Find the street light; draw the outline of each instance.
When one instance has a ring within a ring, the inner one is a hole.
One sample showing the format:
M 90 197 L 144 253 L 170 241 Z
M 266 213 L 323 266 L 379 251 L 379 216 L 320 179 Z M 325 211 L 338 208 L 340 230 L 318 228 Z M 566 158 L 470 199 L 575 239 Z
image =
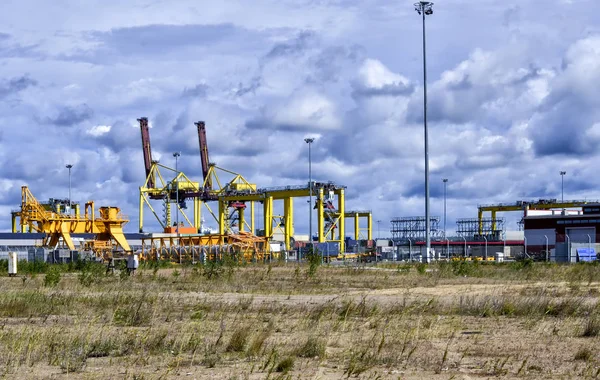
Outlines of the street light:
M 443 179 L 444 187 L 444 238 L 446 238 L 446 191 L 448 179 L 446 178 Z
M 560 171 L 561 179 L 561 203 L 564 203 L 564 175 L 566 175 L 566 171 Z
M 177 205 L 176 210 L 176 233 L 178 236 L 179 230 L 179 191 L 178 180 L 179 182 L 178 176 L 179 172 L 178 171 L 178 158 L 181 156 L 180 152 L 177 152 L 173 153 L 173 157 L 175 157 L 176 163 L 176 175 L 175 179 L 176 183 L 176 201 Z
M 308 145 L 309 151 L 308 149 L 309 155 L 309 241 L 314 252 L 314 247 L 312 237 L 312 200 L 313 190 L 312 179 L 311 146 L 314 141 L 314 138 L 305 138 L 304 140 Z
M 66 167 L 68 169 L 69 177 L 69 195 L 68 200 L 69 212 L 70 214 L 71 202 L 71 168 L 74 166 L 71 164 L 67 164 Z
M 428 140 L 427 117 L 427 81 L 426 58 L 426 38 L 425 15 L 431 15 L 433 12 L 433 2 L 422 0 L 414 4 L 416 12 L 420 15 L 422 15 L 423 35 L 423 70 L 424 92 L 424 140 L 425 162 L 425 207 L 426 229 L 426 248 L 425 263 L 429 262 L 429 255 L 431 243 L 430 238 L 430 228 L 429 205 L 429 157 Z

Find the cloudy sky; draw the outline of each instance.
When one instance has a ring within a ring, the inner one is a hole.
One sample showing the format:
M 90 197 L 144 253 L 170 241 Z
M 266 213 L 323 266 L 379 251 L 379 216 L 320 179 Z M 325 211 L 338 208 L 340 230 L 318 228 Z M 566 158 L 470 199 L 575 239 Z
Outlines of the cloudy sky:
M 410 0 L 269 0 L 187 1 L 135 0 L 124 2 L 3 0 L 0 18 L 0 147 L 0 230 L 10 230 L 10 211 L 20 204 L 20 187 L 26 183 L 39 199 L 68 197 L 67 163 L 73 164 L 73 199 L 120 206 L 131 219 L 126 231 L 138 230 L 138 188 L 145 178 L 137 117 L 150 118 L 153 153 L 163 164 L 173 165 L 172 151 L 181 151 L 180 168 L 193 179 L 202 177 L 194 120 L 205 120 L 211 160 L 263 187 L 306 183 L 308 174 L 306 136 L 315 136 L 312 154 L 314 179 L 347 185 L 347 209 L 371 209 L 384 237 L 390 217 L 424 215 L 424 161 L 423 157 L 421 21 Z M 560 170 L 565 170 L 565 199 L 600 199 L 598 170 L 600 134 L 600 3 L 596 0 L 439 0 L 428 22 L 429 116 L 432 215 L 443 215 L 443 178 L 448 178 L 448 230 L 454 230 L 456 218 L 476 217 L 478 204 L 542 198 L 561 198 Z M 296 201 L 296 232 L 308 232 L 306 202 Z M 516 229 L 517 216 L 506 215 L 509 229 Z M 145 225 L 155 229 L 159 225 L 148 216 Z

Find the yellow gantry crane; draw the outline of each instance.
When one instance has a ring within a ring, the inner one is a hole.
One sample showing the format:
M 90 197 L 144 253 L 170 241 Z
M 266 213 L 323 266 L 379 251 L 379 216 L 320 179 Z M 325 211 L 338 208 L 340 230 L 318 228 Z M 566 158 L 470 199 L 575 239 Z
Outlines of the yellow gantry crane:
M 291 242 L 294 234 L 293 217 L 293 198 L 310 196 L 309 185 L 257 189 L 256 185 L 249 182 L 240 174 L 219 167 L 209 161 L 205 123 L 201 121 L 195 123 L 198 131 L 200 154 L 203 178 L 202 184 L 192 181 L 183 173 L 163 165 L 152 159 L 148 121 L 145 117 L 139 119 L 146 174 L 146 180 L 140 188 L 139 223 L 139 231 L 143 232 L 143 215 L 144 205 L 149 208 L 166 232 L 176 232 L 170 227 L 172 218 L 170 212 L 171 205 L 177 198 L 181 201 L 176 206 L 177 212 L 181 213 L 187 226 L 179 227 L 179 232 L 185 234 L 201 233 L 201 212 L 203 204 L 218 224 L 218 232 L 220 236 L 255 233 L 255 202 L 261 203 L 263 208 L 264 237 L 270 240 L 276 230 L 283 230 L 286 248 L 292 250 Z M 372 234 L 372 220 L 370 211 L 357 211 L 345 212 L 344 186 L 339 186 L 332 183 L 313 182 L 313 194 L 317 196 L 314 208 L 318 210 L 318 242 L 340 242 L 340 252 L 344 252 L 345 238 L 345 218 L 354 218 L 355 237 L 358 241 L 360 233 L 359 218 L 367 218 L 367 237 L 370 241 Z M 183 205 L 186 199 L 192 199 L 194 203 L 193 217 L 189 218 L 185 213 Z M 163 201 L 164 215 L 160 217 L 151 204 L 150 200 L 159 200 Z M 283 201 L 284 215 L 274 215 L 274 201 Z M 172 172 L 175 177 L 170 180 L 165 180 L 159 169 Z M 218 202 L 218 214 L 214 213 L 208 204 L 212 202 Z M 227 182 L 221 182 L 218 173 L 224 174 L 231 179 Z M 247 215 L 247 204 L 251 206 Z
M 218 201 L 220 194 L 232 191 L 256 191 L 256 185 L 249 183 L 242 175 L 220 167 L 208 161 L 208 151 L 204 121 L 195 123 L 198 130 L 203 176 L 203 183 L 193 181 L 184 173 L 162 164 L 152 159 L 148 119 L 144 117 L 139 119 L 142 141 L 146 178 L 144 184 L 140 187 L 139 216 L 139 232 L 143 232 L 144 222 L 144 207 L 148 208 L 156 218 L 165 232 L 176 232 L 187 234 L 201 233 L 202 205 L 204 205 L 216 222 L 223 226 L 224 231 L 232 232 L 233 223 L 236 218 L 240 220 L 239 231 L 249 230 L 254 232 L 254 203 L 251 204 L 251 215 L 249 224 L 243 216 L 245 204 L 231 204 L 226 207 L 232 211 L 223 214 L 224 218 L 215 214 L 208 203 Z M 172 226 L 171 204 L 175 205 L 176 210 L 183 218 L 184 225 L 176 229 Z M 161 200 L 163 209 L 162 218 L 152 205 L 151 200 Z M 187 200 L 193 200 L 193 213 L 191 217 L 185 213 Z M 219 173 L 232 179 L 227 182 L 222 182 L 219 177 Z M 162 175 L 161 170 L 174 176 L 170 178 Z
M 12 213 L 12 227 L 13 233 L 17 233 L 17 218 L 22 232 L 36 232 L 46 234 L 42 245 L 51 248 L 56 248 L 61 239 L 70 250 L 76 250 L 71 234 L 97 234 L 91 245 L 92 249 L 96 248 L 102 250 L 113 249 L 113 242 L 127 252 L 132 251 L 123 233 L 122 226 L 128 222 L 127 218 L 122 215 L 117 207 L 108 206 L 99 208 L 99 216 L 95 215 L 94 201 L 85 202 L 85 212 L 83 218 L 80 214 L 79 204 L 75 204 L 75 215 L 64 213 L 58 202 L 40 203 L 25 185 L 21 189 L 22 198 L 20 210 Z M 69 207 L 72 205 L 69 199 Z
M 559 201 L 556 199 L 541 199 L 533 201 L 517 201 L 514 203 L 501 203 L 489 205 L 478 205 L 478 216 L 479 234 L 483 234 L 483 224 L 484 212 L 491 212 L 492 225 L 491 229 L 496 231 L 496 216 L 498 212 L 519 211 L 523 211 L 524 213 L 528 210 L 546 210 L 582 207 L 588 204 L 596 204 L 600 201 L 575 200 L 565 201 Z

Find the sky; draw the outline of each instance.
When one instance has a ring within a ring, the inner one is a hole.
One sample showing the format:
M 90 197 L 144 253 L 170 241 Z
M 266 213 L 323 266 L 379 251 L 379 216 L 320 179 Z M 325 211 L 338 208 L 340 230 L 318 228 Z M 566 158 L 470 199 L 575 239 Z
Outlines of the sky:
M 372 210 L 374 220 L 382 220 L 375 235 L 388 236 L 390 218 L 424 215 L 424 176 L 422 22 L 410 0 L 270 0 L 186 1 L 134 0 L 126 1 L 2 1 L 0 16 L 0 211 L 0 231 L 10 231 L 10 211 L 19 208 L 21 185 L 27 185 L 39 200 L 68 197 L 68 164 L 72 164 L 72 200 L 120 207 L 130 219 L 125 231 L 138 231 L 138 189 L 145 180 L 138 117 L 148 117 L 154 158 L 174 167 L 172 153 L 180 150 L 179 169 L 199 182 L 202 176 L 195 121 L 206 121 L 210 161 L 238 173 L 259 187 L 306 184 L 308 180 L 308 148 L 303 138 L 312 137 L 312 179 L 346 185 L 346 209 Z M 561 171 L 565 171 L 564 199 L 600 199 L 598 168 L 600 132 L 600 3 L 596 0 L 438 0 L 427 21 L 428 114 L 430 157 L 431 215 L 443 217 L 443 178 L 447 178 L 447 229 L 453 232 L 457 218 L 475 218 L 478 204 L 561 197 Z M 295 201 L 295 228 L 297 233 L 308 233 L 308 205 L 301 199 Z M 159 225 L 147 211 L 146 231 L 158 231 Z M 517 228 L 518 215 L 505 214 L 509 231 Z M 206 224 L 217 226 L 207 215 Z

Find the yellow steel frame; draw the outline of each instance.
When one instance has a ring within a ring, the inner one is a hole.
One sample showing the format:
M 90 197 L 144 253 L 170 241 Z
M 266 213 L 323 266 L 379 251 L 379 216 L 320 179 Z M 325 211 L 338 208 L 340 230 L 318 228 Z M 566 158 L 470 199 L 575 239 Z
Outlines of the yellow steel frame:
M 66 246 L 72 251 L 76 249 L 70 234 L 96 233 L 95 247 L 112 247 L 112 240 L 126 252 L 132 251 L 123 233 L 122 226 L 128 222 L 127 218 L 120 213 L 120 209 L 116 207 L 99 207 L 100 217 L 95 216 L 94 201 L 85 203 L 85 214 L 83 218 L 79 214 L 79 209 L 77 205 L 75 215 L 64 214 L 47 209 L 37 201 L 26 185 L 21 187 L 22 198 L 20 211 L 12 213 L 12 231 L 17 233 L 17 217 L 22 232 L 38 232 L 47 234 L 43 242 L 43 246 L 55 248 L 58 244 L 61 238 Z
M 555 202 L 537 202 L 524 202 L 512 204 L 478 205 L 478 212 L 479 234 L 483 234 L 483 222 L 484 212 L 491 212 L 492 228 L 494 231 L 496 227 L 496 218 L 497 212 L 519 211 L 532 210 L 544 210 L 568 208 L 581 207 L 585 206 L 585 205 L 598 203 L 598 201 L 577 201 Z
M 294 214 L 293 203 L 293 198 L 305 197 L 309 197 L 311 190 L 307 187 L 299 189 L 285 189 L 285 188 L 256 193 L 229 195 L 222 195 L 219 197 L 221 205 L 226 204 L 230 201 L 261 202 L 263 205 L 263 223 L 265 227 L 264 231 L 265 237 L 271 239 L 276 228 L 280 228 L 284 234 L 286 249 L 291 250 L 291 239 L 294 233 L 293 218 Z M 345 210 L 345 197 L 343 188 L 338 188 L 333 191 L 337 198 L 337 210 L 326 214 L 324 203 L 324 191 L 322 187 L 318 189 L 316 204 L 317 202 L 318 238 L 319 242 L 339 242 L 341 252 L 345 251 L 345 220 L 339 215 L 346 215 Z M 274 201 L 284 201 L 284 215 L 273 215 L 273 209 Z M 220 220 L 225 220 L 224 209 L 220 208 Z M 325 225 L 328 219 L 331 221 L 330 228 L 325 232 Z M 220 225 L 220 233 L 225 233 L 225 229 L 224 225 Z M 371 222 L 367 227 L 369 236 L 371 236 Z M 283 220 L 283 229 L 280 225 Z
M 354 240 L 364 240 L 362 239 L 372 240 L 372 215 L 371 211 L 348 211 L 344 213 L 344 218 L 349 219 L 353 219 L 354 227 Z M 360 228 L 360 218 L 366 219 L 367 223 L 367 228 Z M 362 232 L 366 232 L 366 237 Z
M 238 191 L 256 191 L 256 185 L 250 183 L 240 174 L 219 167 L 213 164 L 210 165 L 207 177 L 201 187 L 199 182 L 193 182 L 182 172 L 177 173 L 174 169 L 153 161 L 150 172 L 140 189 L 139 216 L 139 231 L 143 232 L 144 214 L 144 206 L 148 207 L 160 224 L 162 228 L 171 225 L 170 214 L 166 222 L 156 213 L 151 203 L 151 196 L 163 197 L 167 203 L 174 202 L 169 195 L 177 181 L 180 190 L 188 190 L 196 192 L 201 192 L 209 182 L 214 187 L 208 194 L 216 197 L 225 192 L 233 190 Z M 196 197 L 192 199 L 194 205 L 192 218 L 188 217 L 178 204 L 176 206 L 177 210 L 183 217 L 185 222 L 199 231 L 201 226 L 202 204 L 206 207 L 209 213 L 219 225 L 219 230 L 221 234 L 233 232 L 228 212 L 228 203 L 223 204 L 219 199 L 217 216 L 207 202 L 203 202 L 200 197 Z M 246 220 L 246 213 L 242 210 L 237 211 L 240 222 L 239 230 L 243 232 L 246 228 L 254 232 L 254 204 L 251 202 L 250 223 Z M 233 175 L 232 179 L 223 185 L 218 175 L 218 171 Z M 161 173 L 160 168 L 175 173 L 175 177 L 167 182 Z M 148 188 L 151 179 L 155 186 L 154 188 Z
M 142 249 L 140 257 L 143 260 L 151 260 L 188 261 L 192 261 L 199 260 L 202 255 L 208 260 L 222 259 L 224 255 L 231 254 L 235 254 L 239 255 L 239 260 L 243 259 L 247 261 L 264 259 L 270 252 L 268 241 L 265 237 L 258 237 L 245 232 L 238 234 L 183 235 L 163 234 L 155 234 L 150 237 L 142 239 Z

